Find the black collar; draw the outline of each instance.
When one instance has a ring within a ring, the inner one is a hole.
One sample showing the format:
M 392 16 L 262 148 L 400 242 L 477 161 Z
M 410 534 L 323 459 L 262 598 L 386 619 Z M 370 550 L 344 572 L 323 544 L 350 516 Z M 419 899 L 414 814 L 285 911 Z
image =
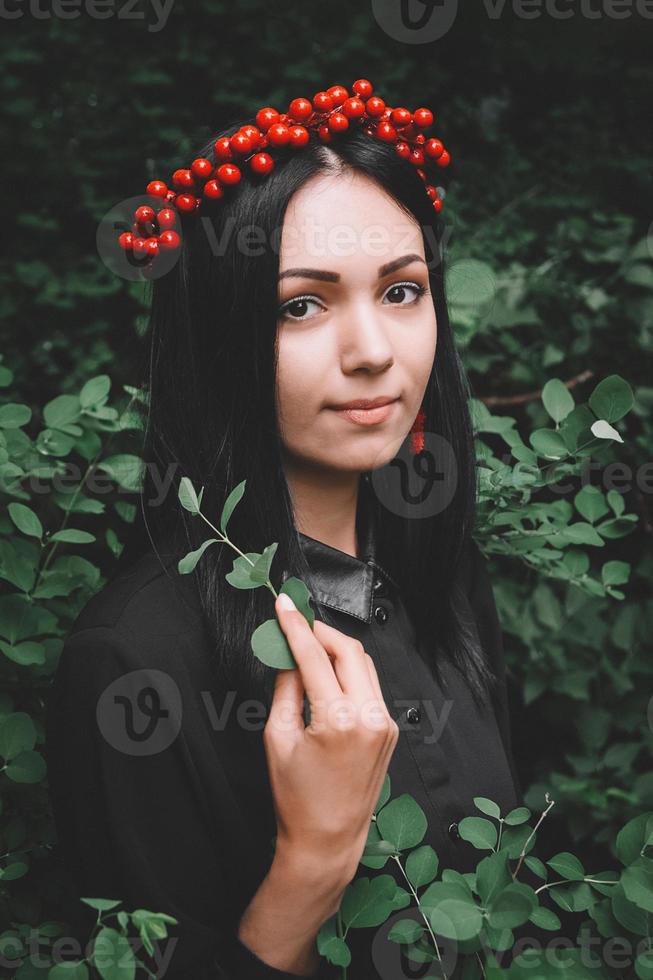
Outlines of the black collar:
M 396 580 L 377 562 L 375 524 L 371 508 L 363 506 L 359 511 L 359 520 L 358 524 L 360 557 L 355 557 L 299 532 L 298 533 L 302 550 L 310 569 L 310 582 L 306 582 L 312 595 L 317 602 L 332 609 L 346 613 L 367 623 L 371 622 L 374 593 L 373 585 L 380 573 L 396 586 Z

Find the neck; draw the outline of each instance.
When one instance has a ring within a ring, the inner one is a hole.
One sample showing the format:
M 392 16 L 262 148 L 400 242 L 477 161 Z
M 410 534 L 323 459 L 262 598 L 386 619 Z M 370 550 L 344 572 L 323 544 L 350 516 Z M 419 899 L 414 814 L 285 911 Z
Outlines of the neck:
M 331 471 L 298 469 L 288 464 L 284 469 L 292 500 L 296 528 L 302 533 L 354 557 L 358 556 L 356 521 L 360 474 L 356 472 L 335 472 Z

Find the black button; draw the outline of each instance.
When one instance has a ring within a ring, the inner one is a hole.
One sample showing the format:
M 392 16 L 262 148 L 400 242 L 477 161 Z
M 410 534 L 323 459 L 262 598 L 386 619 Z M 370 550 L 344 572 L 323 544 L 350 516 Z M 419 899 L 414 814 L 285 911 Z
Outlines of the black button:
M 377 622 L 381 624 L 385 624 L 388 619 L 388 613 L 386 609 L 382 606 L 377 606 L 374 610 L 374 616 Z
M 406 716 L 407 721 L 413 724 L 419 723 L 421 717 L 419 709 L 412 706 L 407 709 Z
M 448 830 L 449 836 L 454 840 L 459 839 L 460 835 L 457 822 L 454 822 L 449 825 Z

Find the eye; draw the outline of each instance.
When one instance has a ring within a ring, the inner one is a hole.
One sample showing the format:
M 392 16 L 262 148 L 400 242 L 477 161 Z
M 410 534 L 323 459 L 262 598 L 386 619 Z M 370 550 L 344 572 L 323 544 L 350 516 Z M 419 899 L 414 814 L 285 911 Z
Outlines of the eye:
M 426 293 L 426 287 L 417 283 L 411 282 L 403 282 L 392 285 L 386 294 L 387 297 L 394 294 L 395 298 L 390 301 L 393 305 L 411 305 L 418 302 L 422 296 Z M 415 298 L 408 303 L 401 302 L 406 295 L 406 291 L 412 291 L 416 294 Z
M 314 297 L 308 295 L 296 297 L 279 306 L 278 318 L 285 318 L 296 321 L 301 321 L 309 318 L 305 316 L 307 308 L 312 304 L 322 306 Z

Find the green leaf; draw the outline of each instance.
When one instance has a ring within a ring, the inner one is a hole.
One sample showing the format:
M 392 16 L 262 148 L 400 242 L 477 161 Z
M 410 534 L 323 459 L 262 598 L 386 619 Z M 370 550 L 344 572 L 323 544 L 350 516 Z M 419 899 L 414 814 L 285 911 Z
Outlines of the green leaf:
M 540 877 L 546 882 L 548 878 L 548 870 L 542 861 L 538 858 L 534 856 L 525 856 L 524 862 L 529 869 L 535 874 Z
M 133 950 L 127 938 L 116 930 L 108 927 L 102 927 L 95 938 L 94 946 L 89 958 L 103 980 L 131 980 L 135 977 L 136 963 Z
M 48 542 L 56 541 L 64 543 L 75 544 L 85 544 L 94 542 L 96 539 L 94 535 L 88 532 L 78 529 L 67 528 L 54 533 L 48 538 Z
M 349 965 L 351 961 L 351 953 L 345 941 L 337 935 L 336 922 L 336 917 L 334 916 L 324 922 L 317 935 L 317 948 L 320 955 L 324 957 L 331 963 L 336 966 L 345 967 Z
M 392 876 L 386 874 L 377 876 L 371 879 L 364 877 L 356 879 L 347 886 L 340 907 L 343 922 L 346 928 L 367 928 L 380 925 L 386 920 L 393 910 L 393 900 L 396 889 L 396 882 Z
M 24 751 L 15 756 L 7 766 L 5 771 L 8 777 L 13 781 L 17 783 L 25 783 L 29 784 L 41 782 L 44 778 L 46 774 L 46 765 L 42 755 L 35 751 Z
M 297 665 L 286 639 L 277 619 L 269 619 L 257 627 L 251 637 L 251 647 L 254 654 L 261 662 L 270 667 L 277 669 L 296 669 Z
M 508 854 L 504 851 L 488 855 L 478 863 L 476 874 L 476 882 L 475 889 L 484 905 L 489 904 L 497 894 L 511 882 L 510 870 L 508 866 Z
M 200 513 L 201 499 L 203 492 L 203 487 L 198 498 L 198 496 L 191 481 L 188 477 L 182 477 L 179 484 L 178 493 L 178 498 L 183 508 L 191 513 L 196 515 Z
M 630 574 L 630 565 L 626 562 L 614 560 L 606 562 L 602 567 L 601 574 L 602 581 L 604 585 L 609 586 L 620 585 L 628 582 Z
M 220 543 L 220 539 L 211 538 L 203 542 L 201 546 L 197 549 L 188 553 L 178 561 L 177 567 L 180 574 L 188 574 L 193 572 L 199 560 L 208 547 L 214 543 Z
M 79 397 L 80 407 L 87 408 L 97 404 L 104 404 L 109 394 L 111 387 L 111 380 L 109 375 L 103 374 L 90 379 L 86 382 L 81 390 Z
M 480 933 L 483 925 L 483 917 L 481 911 L 472 897 L 466 895 L 461 891 L 459 897 L 445 898 L 438 902 L 429 912 L 429 920 L 434 931 L 443 937 L 462 941 L 472 939 Z
M 80 898 L 81 901 L 98 911 L 109 911 L 117 907 L 122 904 L 122 900 L 113 900 L 101 898 Z
M 264 584 L 269 580 L 271 564 L 277 549 L 279 543 L 275 542 L 265 547 L 263 552 L 256 561 L 250 572 L 250 576 L 253 582 L 260 584 Z
M 504 819 L 505 823 L 511 826 L 514 826 L 522 824 L 529 820 L 531 816 L 531 811 L 525 807 L 518 807 L 509 812 Z
M 497 843 L 498 835 L 496 826 L 486 819 L 477 817 L 465 817 L 459 823 L 458 827 L 461 838 L 470 842 L 475 847 L 479 849 L 494 849 Z
M 502 929 L 506 928 L 513 929 L 527 921 L 533 908 L 533 904 L 522 890 L 522 886 L 518 883 L 508 885 L 492 900 L 488 908 L 488 922 L 493 928 Z
M 559 459 L 568 456 L 568 450 L 563 438 L 557 431 L 543 428 L 535 430 L 529 437 L 530 442 L 534 450 L 541 456 L 551 459 Z
M 427 829 L 427 820 L 424 812 L 414 798 L 408 794 L 404 793 L 387 804 L 379 813 L 377 817 L 377 826 L 382 837 L 394 843 L 399 851 L 417 846 L 422 841 Z
M 575 408 L 575 402 L 567 386 L 559 378 L 555 378 L 548 381 L 544 386 L 542 392 L 542 401 L 547 412 L 556 423 L 560 422 Z
M 591 426 L 591 431 L 594 436 L 599 439 L 610 440 L 623 443 L 624 441 L 617 429 L 610 425 L 607 421 L 601 419 L 594 422 Z
M 225 579 L 234 587 L 240 589 L 251 589 L 261 587 L 264 583 L 253 579 L 251 574 L 254 566 L 261 556 L 259 552 L 249 552 L 242 556 L 238 556 L 234 559 L 231 571 L 225 574 Z
M 224 505 L 220 519 L 220 529 L 224 535 L 226 533 L 228 522 L 235 508 L 240 501 L 245 491 L 246 484 L 246 480 L 243 480 L 230 492 Z
M 40 643 L 33 641 L 25 641 L 15 644 L 10 644 L 0 641 L 0 649 L 8 659 L 22 666 L 29 666 L 35 664 L 41 665 L 45 663 L 45 647 Z
M 649 828 L 653 813 L 645 812 L 627 822 L 618 833 L 616 840 L 616 851 L 621 862 L 625 865 L 630 865 L 639 857 L 649 836 Z
M 561 852 L 545 862 L 566 880 L 579 881 L 585 877 L 585 871 L 579 859 L 569 852 Z
M 43 412 L 44 421 L 47 427 L 53 429 L 64 429 L 70 424 L 75 422 L 79 419 L 80 411 L 80 400 L 76 395 L 61 394 L 45 405 Z
M 593 524 L 597 520 L 609 513 L 609 509 L 603 494 L 599 488 L 588 485 L 579 491 L 574 498 L 574 503 L 577 510 L 585 520 Z
M 611 375 L 599 383 L 590 396 L 588 401 L 590 407 L 598 419 L 613 422 L 622 418 L 630 411 L 634 403 L 634 397 L 630 385 L 618 375 Z
M 537 906 L 531 913 L 528 920 L 532 922 L 537 926 L 548 931 L 556 931 L 561 929 L 561 923 L 559 917 L 551 910 L 542 906 Z
M 56 964 L 48 970 L 47 980 L 88 980 L 89 972 L 86 963 L 81 961 L 77 962 L 67 961 Z
M 0 719 L 0 756 L 6 761 L 12 760 L 25 751 L 33 749 L 37 736 L 36 728 L 30 715 L 24 712 L 16 712 L 7 715 Z
M 133 454 L 117 454 L 104 459 L 97 464 L 98 469 L 103 470 L 125 490 L 132 492 L 137 492 L 141 490 L 145 467 L 144 462 L 141 458 Z
M 423 925 L 416 921 L 411 919 L 402 919 L 396 921 L 386 936 L 388 940 L 399 944 L 410 944 L 415 943 L 424 935 L 425 929 Z
M 565 538 L 576 544 L 583 544 L 597 546 L 602 546 L 604 543 L 602 538 L 592 525 L 584 522 L 578 522 L 567 527 L 563 531 Z
M 627 899 L 639 908 L 649 912 L 653 912 L 653 859 L 640 855 L 631 865 L 624 870 L 621 876 L 621 884 Z
M 21 503 L 16 502 L 12 502 L 8 505 L 7 510 L 12 521 L 19 531 L 28 536 L 34 537 L 40 540 L 43 536 L 43 528 L 40 520 L 31 508 Z
M 433 881 L 437 874 L 439 861 L 436 851 L 429 845 L 422 845 L 410 853 L 407 858 L 405 869 L 408 879 L 416 889 Z
M 0 429 L 16 429 L 25 425 L 31 420 L 32 410 L 27 405 L 15 403 L 8 403 L 0 407 Z
M 315 614 L 314 610 L 310 604 L 311 595 L 305 583 L 297 577 L 291 576 L 281 586 L 279 593 L 284 593 L 289 595 L 297 608 L 302 614 L 313 629 L 315 619 Z
M 482 812 L 492 817 L 499 819 L 501 815 L 500 807 L 492 800 L 482 797 L 474 797 L 473 800 L 476 807 Z

